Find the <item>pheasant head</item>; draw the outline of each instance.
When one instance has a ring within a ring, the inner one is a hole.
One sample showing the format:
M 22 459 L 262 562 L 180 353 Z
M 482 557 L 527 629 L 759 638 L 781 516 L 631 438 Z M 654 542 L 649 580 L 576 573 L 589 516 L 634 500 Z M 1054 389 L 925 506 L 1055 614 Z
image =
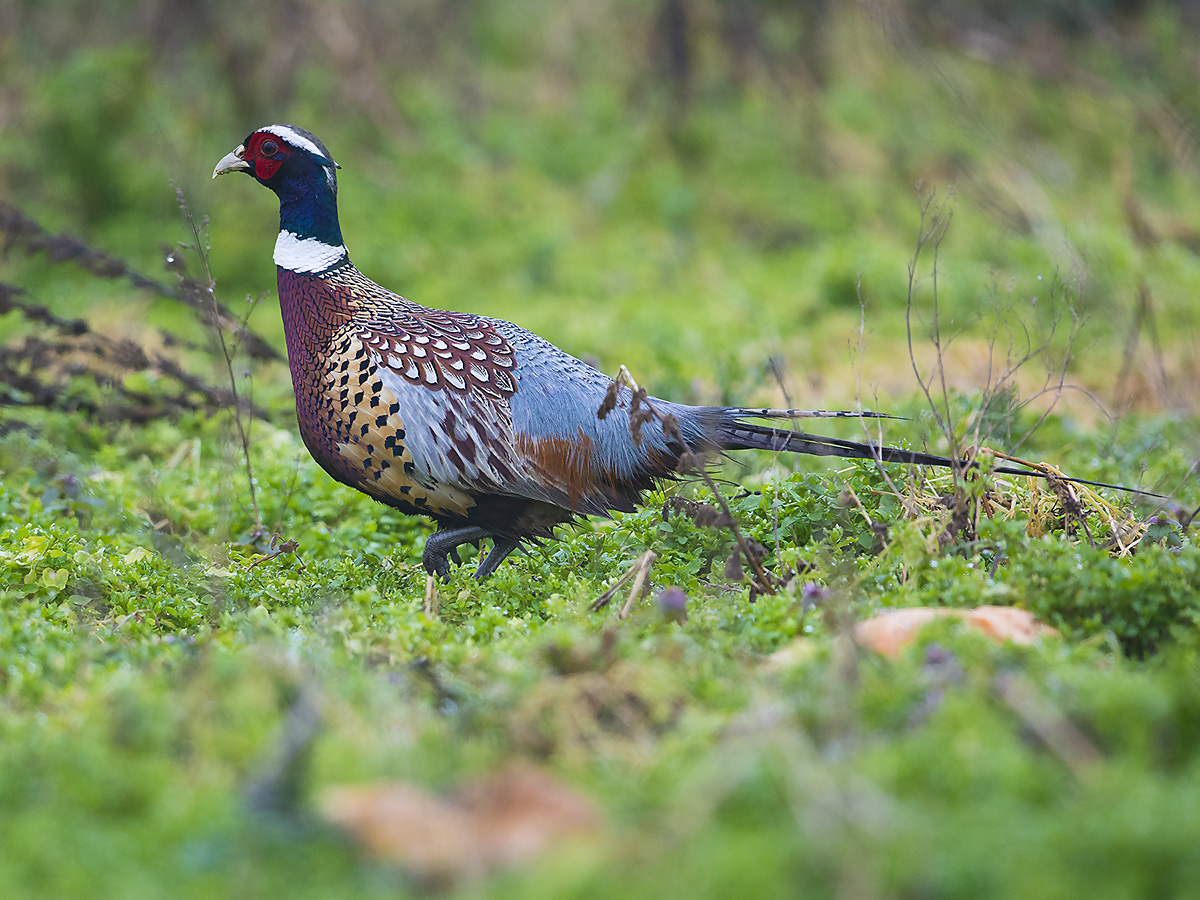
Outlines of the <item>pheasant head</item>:
M 279 267 L 298 272 L 313 273 L 323 271 L 346 260 L 348 255 L 342 239 L 336 204 L 336 169 L 340 168 L 320 141 L 307 130 L 283 124 L 264 127 L 250 134 L 245 141 L 219 161 L 212 177 L 239 171 L 244 172 L 273 191 L 280 200 L 281 226 L 275 252 L 275 262 Z

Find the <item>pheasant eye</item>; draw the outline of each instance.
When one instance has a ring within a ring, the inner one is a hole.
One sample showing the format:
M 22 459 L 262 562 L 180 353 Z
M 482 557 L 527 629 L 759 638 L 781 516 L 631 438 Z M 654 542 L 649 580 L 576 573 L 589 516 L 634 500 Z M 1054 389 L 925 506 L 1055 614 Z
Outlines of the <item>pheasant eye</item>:
M 278 146 L 276 142 L 268 140 L 263 143 L 261 147 L 261 153 L 265 156 L 272 156 L 278 152 Z

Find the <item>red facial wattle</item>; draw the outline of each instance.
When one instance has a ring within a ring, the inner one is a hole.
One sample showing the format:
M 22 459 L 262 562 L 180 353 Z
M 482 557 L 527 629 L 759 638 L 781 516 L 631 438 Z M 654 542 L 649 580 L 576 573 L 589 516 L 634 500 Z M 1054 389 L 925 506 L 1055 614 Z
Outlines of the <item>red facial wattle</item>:
M 245 159 L 252 164 L 255 176 L 261 180 L 268 180 L 276 174 L 282 164 L 288 156 L 289 150 L 277 137 L 268 133 L 259 132 L 253 135 L 247 143 L 245 154 Z

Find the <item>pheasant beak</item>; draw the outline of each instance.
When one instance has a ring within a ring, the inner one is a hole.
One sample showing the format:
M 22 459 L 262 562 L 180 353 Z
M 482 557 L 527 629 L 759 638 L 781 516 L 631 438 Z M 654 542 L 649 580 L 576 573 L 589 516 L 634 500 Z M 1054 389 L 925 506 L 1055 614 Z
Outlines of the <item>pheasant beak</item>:
M 213 178 L 233 171 L 246 170 L 250 168 L 250 164 L 244 160 L 245 149 L 245 145 L 240 145 L 221 159 L 215 168 L 213 174 Z

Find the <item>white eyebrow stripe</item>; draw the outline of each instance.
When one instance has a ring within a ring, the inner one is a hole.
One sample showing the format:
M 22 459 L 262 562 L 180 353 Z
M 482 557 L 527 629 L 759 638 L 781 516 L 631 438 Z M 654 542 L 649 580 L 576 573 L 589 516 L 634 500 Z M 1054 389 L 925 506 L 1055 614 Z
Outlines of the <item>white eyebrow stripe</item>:
M 312 153 L 321 159 L 328 160 L 331 165 L 324 167 L 326 180 L 331 190 L 336 192 L 336 180 L 335 169 L 340 167 L 335 161 L 312 140 L 303 136 L 293 128 L 286 125 L 279 124 L 265 127 L 259 130 L 271 133 L 278 137 Z
M 322 158 L 329 158 L 326 151 L 322 150 L 319 146 L 287 125 L 277 124 L 259 130 L 270 132 L 294 145 L 305 149 Z

